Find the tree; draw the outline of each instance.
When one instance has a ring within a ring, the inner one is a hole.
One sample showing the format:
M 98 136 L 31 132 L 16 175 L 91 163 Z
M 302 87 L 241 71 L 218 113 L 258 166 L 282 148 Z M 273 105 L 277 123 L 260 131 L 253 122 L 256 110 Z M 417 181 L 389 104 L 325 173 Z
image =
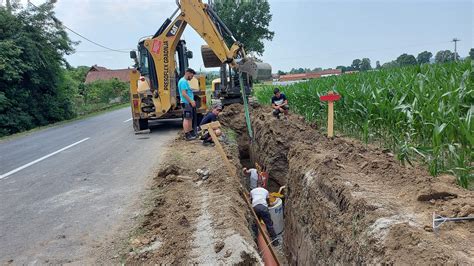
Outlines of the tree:
M 313 69 L 312 72 L 318 72 L 322 71 L 322 68 L 321 67 L 317 67 Z
M 474 48 L 471 48 L 469 52 L 469 55 L 472 60 L 474 60 Z
M 344 66 L 337 66 L 336 69 L 340 69 L 342 73 L 346 72 L 347 68 Z
M 372 69 L 370 59 L 368 58 L 363 58 L 360 65 L 360 70 L 363 71 L 367 71 Z
M 429 63 L 431 58 L 433 55 L 432 53 L 427 51 L 422 51 L 424 52 L 419 53 L 417 57 L 417 60 L 418 64 L 425 64 Z
M 286 73 L 284 71 L 278 70 L 277 74 L 280 75 L 285 75 Z
M 404 66 L 415 65 L 417 64 L 417 60 L 416 59 L 413 55 L 409 55 L 405 53 L 401 55 L 400 55 L 396 60 L 399 66 Z
M 382 65 L 382 68 L 386 69 L 390 68 L 399 67 L 399 65 L 397 61 L 389 61 L 391 62 L 387 62 Z
M 449 50 L 441 50 L 443 51 L 439 51 L 436 53 L 435 60 L 436 63 L 443 63 L 450 62 L 455 60 L 455 56 L 454 53 Z
M 351 66 L 353 70 L 359 71 L 360 70 L 361 60 L 359 59 L 354 59 Z
M 0 30 L 1 34 L 0 43 L 0 136 L 10 134 L 73 117 L 73 107 L 71 99 L 74 92 L 70 90 L 65 80 L 63 65 L 64 61 L 63 55 L 73 52 L 73 44 L 58 21 L 52 19 L 53 11 L 53 5 L 49 3 L 41 5 L 38 9 L 24 10 L 15 9 L 11 13 L 4 8 L 0 8 Z
M 382 68 L 380 64 L 380 61 L 377 60 L 376 63 L 376 69 L 381 69 Z
M 229 29 L 233 34 L 235 38 L 244 43 L 246 52 L 254 52 L 262 56 L 264 50 L 263 40 L 272 40 L 274 36 L 274 32 L 268 29 L 272 16 L 270 13 L 270 5 L 267 0 L 251 1 L 218 0 L 217 0 L 214 0 L 213 8 Z M 225 36 L 226 42 L 230 45 L 234 42 L 229 36 Z

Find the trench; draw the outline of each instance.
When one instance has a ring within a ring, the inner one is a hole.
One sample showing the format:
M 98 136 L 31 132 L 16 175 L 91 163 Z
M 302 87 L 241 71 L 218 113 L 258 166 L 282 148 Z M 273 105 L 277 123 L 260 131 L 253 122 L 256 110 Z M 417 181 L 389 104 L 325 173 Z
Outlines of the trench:
M 268 188 L 269 192 L 276 192 L 282 186 L 286 186 L 284 193 L 284 221 L 283 240 L 280 245 L 285 264 L 294 265 L 343 264 L 397 264 L 463 262 L 471 260 L 459 260 L 458 252 L 449 251 L 443 244 L 424 228 L 404 206 L 405 201 L 395 198 L 397 190 L 410 191 L 415 195 L 424 182 L 432 177 L 421 175 L 416 171 L 400 167 L 391 155 L 358 143 L 337 138 L 329 139 L 317 132 L 301 118 L 295 116 L 294 121 L 275 121 L 266 107 L 254 106 L 251 115 L 254 138 L 250 142 L 245 125 L 242 107 L 238 105 L 230 105 L 220 116 L 221 123 L 236 133 L 239 161 L 243 167 L 253 168 L 257 162 L 269 175 Z M 240 173 L 241 183 L 244 187 L 249 188 L 248 177 Z M 428 216 L 432 210 L 417 205 L 417 211 L 425 211 Z M 407 182 L 406 176 L 417 176 L 418 180 Z M 417 243 L 429 243 L 431 249 L 427 249 Z M 378 182 L 384 184 L 379 187 Z M 406 193 L 410 199 L 410 193 Z

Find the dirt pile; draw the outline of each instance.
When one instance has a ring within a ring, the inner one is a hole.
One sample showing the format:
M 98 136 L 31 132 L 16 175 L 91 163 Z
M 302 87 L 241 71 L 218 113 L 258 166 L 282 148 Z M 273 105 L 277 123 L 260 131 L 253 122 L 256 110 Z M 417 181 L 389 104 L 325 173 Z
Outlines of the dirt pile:
M 199 141 L 187 142 L 177 138 L 164 156 L 164 161 L 156 176 L 153 188 L 155 197 L 152 202 L 149 213 L 145 216 L 139 233 L 130 240 L 130 251 L 124 260 L 128 263 L 157 263 L 166 265 L 173 264 L 252 264 L 261 262 L 249 228 L 250 213 L 239 193 L 240 181 L 233 177 L 229 177 L 216 149 L 212 147 L 203 147 Z M 230 157 L 235 153 L 234 164 L 239 165 L 236 143 L 225 146 Z M 204 177 L 195 171 L 199 169 L 209 170 L 209 175 Z
M 450 217 L 474 215 L 474 192 L 462 189 L 453 184 L 453 179 L 448 176 L 433 178 L 421 167 L 403 167 L 389 151 L 365 145 L 351 139 L 339 137 L 330 140 L 303 121 L 302 117 L 292 114 L 289 120 L 278 120 L 271 115 L 271 110 L 267 107 L 254 106 L 251 112 L 254 138 L 249 148 L 252 160 L 261 163 L 278 183 L 288 185 L 285 203 L 285 229 L 284 242 L 286 254 L 291 264 L 382 263 L 413 264 L 442 264 L 449 263 L 474 264 L 474 223 L 447 223 L 442 226 L 438 237 L 432 231 L 432 212 Z M 242 107 L 237 104 L 226 108 L 220 120 L 243 136 L 246 132 Z

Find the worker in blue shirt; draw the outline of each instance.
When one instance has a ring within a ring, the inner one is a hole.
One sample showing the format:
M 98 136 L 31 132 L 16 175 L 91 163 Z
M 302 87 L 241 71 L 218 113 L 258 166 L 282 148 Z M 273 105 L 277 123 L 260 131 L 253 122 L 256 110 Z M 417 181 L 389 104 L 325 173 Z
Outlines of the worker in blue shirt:
M 188 82 L 190 80 L 191 80 L 196 73 L 193 69 L 189 68 L 185 70 L 185 75 L 179 80 L 178 84 L 178 88 L 180 96 L 180 100 L 183 108 L 183 130 L 185 134 L 185 140 L 193 140 L 197 138 L 197 134 L 194 131 L 192 127 L 193 123 L 193 118 L 195 117 L 196 109 L 196 104 L 194 100 L 194 95 L 192 90 Z
M 213 122 L 217 121 L 218 116 L 222 110 L 223 109 L 221 104 L 216 104 L 212 107 L 212 111 L 206 114 L 206 115 L 202 120 L 200 124 L 200 126 Z M 204 132 L 201 138 L 202 141 L 203 139 L 203 145 L 208 146 L 213 144 L 214 143 L 209 133 L 207 132 L 208 131 Z M 222 134 L 219 128 L 213 128 L 217 136 L 219 136 Z

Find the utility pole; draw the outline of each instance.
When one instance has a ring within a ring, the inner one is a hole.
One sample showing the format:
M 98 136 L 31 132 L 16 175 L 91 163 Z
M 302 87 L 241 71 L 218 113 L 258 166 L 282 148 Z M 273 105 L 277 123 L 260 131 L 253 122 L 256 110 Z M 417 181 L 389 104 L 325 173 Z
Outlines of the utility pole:
M 456 62 L 457 60 L 457 42 L 462 40 L 455 38 L 453 38 L 452 42 L 454 42 L 454 58 Z

